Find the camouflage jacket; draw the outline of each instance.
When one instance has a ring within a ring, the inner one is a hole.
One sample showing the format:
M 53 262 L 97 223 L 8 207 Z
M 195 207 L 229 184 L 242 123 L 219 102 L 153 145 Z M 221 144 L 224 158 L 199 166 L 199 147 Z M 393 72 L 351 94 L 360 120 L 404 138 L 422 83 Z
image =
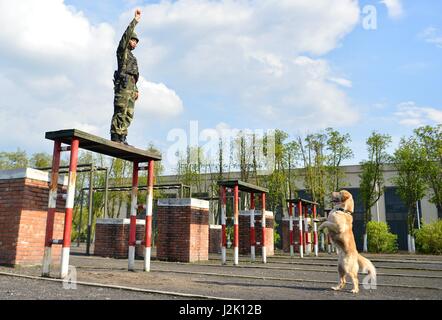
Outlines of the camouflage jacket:
M 129 75 L 134 77 L 134 90 L 137 90 L 136 84 L 139 78 L 139 72 L 138 67 L 137 60 L 129 48 L 129 41 L 131 38 L 135 28 L 137 22 L 134 18 L 127 28 L 120 41 L 117 51 L 118 73 L 121 76 Z

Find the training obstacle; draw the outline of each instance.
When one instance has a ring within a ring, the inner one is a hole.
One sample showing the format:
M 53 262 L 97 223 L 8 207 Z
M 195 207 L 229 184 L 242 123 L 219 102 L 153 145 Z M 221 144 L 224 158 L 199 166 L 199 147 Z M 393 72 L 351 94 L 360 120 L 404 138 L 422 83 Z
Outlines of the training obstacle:
M 144 271 L 150 271 L 151 242 L 152 232 L 152 217 L 154 170 L 154 161 L 161 161 L 161 155 L 118 143 L 75 129 L 46 132 L 45 137 L 54 142 L 50 189 L 49 194 L 44 256 L 43 261 L 42 276 L 50 276 L 52 245 L 62 245 L 60 277 L 64 279 L 68 274 L 71 239 L 72 218 L 74 202 L 76 177 L 77 172 L 78 152 L 80 148 L 94 152 L 132 162 L 133 164 L 130 228 L 128 259 L 128 270 L 134 270 L 135 250 L 135 245 L 144 245 L 145 249 L 144 262 Z M 59 172 L 61 152 L 70 152 L 69 174 L 65 211 L 63 239 L 53 239 L 54 222 L 57 194 L 57 184 Z M 148 177 L 146 211 L 145 237 L 144 241 L 136 240 L 136 219 L 138 184 L 138 175 L 140 170 L 148 170 Z
M 262 262 L 266 263 L 267 259 L 265 242 L 266 236 L 265 232 L 266 226 L 265 222 L 266 220 L 266 195 L 269 191 L 268 189 L 238 180 L 223 180 L 218 182 L 220 189 L 221 213 L 222 235 L 222 239 L 221 260 L 222 264 L 226 264 L 227 260 L 226 252 L 227 248 L 226 217 L 227 189 L 233 190 L 233 198 L 234 238 L 233 244 L 234 252 L 234 265 L 239 265 L 239 191 L 240 191 L 250 194 L 250 230 L 251 260 L 254 261 L 255 259 L 256 235 L 255 237 L 255 195 L 260 195 L 262 208 L 261 211 L 261 226 L 262 234 L 261 238 L 262 246 Z
M 299 198 L 287 200 L 289 212 L 289 233 L 290 255 L 294 257 L 294 247 L 295 243 L 294 234 L 294 211 L 297 211 L 299 220 L 298 221 L 299 238 L 298 245 L 300 257 L 303 258 L 304 254 L 309 255 L 311 254 L 311 245 L 312 243 L 310 226 L 313 226 L 313 241 L 314 255 L 318 256 L 319 247 L 317 225 L 317 208 L 319 204 L 315 202 Z M 309 215 L 309 208 L 311 213 Z M 296 210 L 294 209 L 296 204 Z

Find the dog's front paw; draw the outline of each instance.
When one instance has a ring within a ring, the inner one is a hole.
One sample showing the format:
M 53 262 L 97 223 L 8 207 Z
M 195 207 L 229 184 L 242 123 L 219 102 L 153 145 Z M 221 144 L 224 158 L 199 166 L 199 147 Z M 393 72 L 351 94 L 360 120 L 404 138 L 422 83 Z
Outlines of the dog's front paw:
M 359 293 L 359 289 L 357 288 L 354 289 L 350 291 L 354 294 L 355 294 Z
M 340 291 L 341 289 L 341 287 L 339 286 L 335 286 L 337 287 L 331 287 L 332 290 L 336 291 Z

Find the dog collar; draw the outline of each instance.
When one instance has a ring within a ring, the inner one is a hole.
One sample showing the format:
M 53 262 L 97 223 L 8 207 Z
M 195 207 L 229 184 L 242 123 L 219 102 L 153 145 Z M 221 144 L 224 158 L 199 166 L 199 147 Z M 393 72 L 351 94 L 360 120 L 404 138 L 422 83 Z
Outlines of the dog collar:
M 352 214 L 353 214 L 353 212 L 345 209 L 343 208 L 338 208 L 337 211 L 341 211 L 345 213 Z

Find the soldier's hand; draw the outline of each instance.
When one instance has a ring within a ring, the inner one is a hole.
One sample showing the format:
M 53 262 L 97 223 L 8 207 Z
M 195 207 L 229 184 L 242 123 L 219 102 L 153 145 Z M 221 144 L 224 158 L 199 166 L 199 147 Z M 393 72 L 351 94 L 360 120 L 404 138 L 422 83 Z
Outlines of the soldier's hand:
M 136 9 L 135 14 L 135 19 L 138 23 L 140 21 L 141 17 L 141 9 Z

